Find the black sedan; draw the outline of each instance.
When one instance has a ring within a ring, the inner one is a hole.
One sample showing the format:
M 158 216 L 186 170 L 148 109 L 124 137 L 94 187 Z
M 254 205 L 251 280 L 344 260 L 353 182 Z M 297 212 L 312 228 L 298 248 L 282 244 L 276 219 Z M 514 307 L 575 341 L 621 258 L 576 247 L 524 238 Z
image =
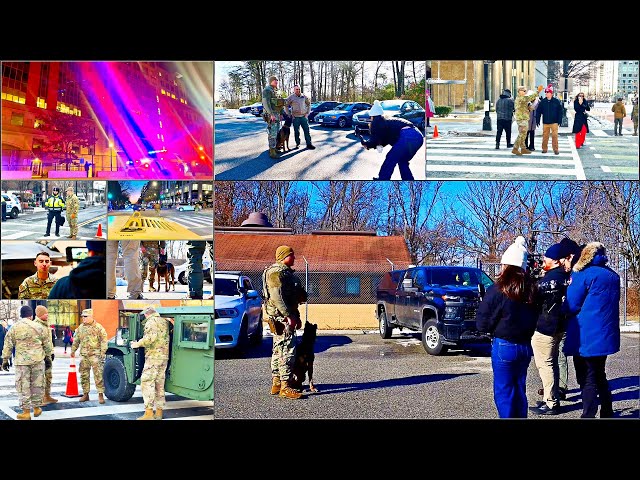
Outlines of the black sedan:
M 385 100 L 380 103 L 385 117 L 389 117 L 403 118 L 410 121 L 424 132 L 425 124 L 425 109 L 413 100 L 399 100 Z M 356 135 L 369 133 L 371 119 L 368 109 L 354 115 L 352 121 Z

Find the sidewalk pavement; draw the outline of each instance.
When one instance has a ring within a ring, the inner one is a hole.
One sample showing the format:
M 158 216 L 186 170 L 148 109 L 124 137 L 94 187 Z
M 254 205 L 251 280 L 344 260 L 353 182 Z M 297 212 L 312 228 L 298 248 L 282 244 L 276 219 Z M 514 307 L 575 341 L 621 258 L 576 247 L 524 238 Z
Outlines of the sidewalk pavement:
M 482 111 L 472 113 L 453 113 L 446 117 L 434 117 L 430 118 L 430 127 L 427 128 L 427 137 L 432 139 L 435 130 L 434 126 L 438 126 L 438 134 L 448 136 L 484 136 L 495 137 L 497 132 L 497 116 L 496 112 L 490 112 L 491 126 L 492 130 L 483 130 L 483 120 L 486 114 Z M 613 129 L 613 123 L 605 119 L 591 115 L 589 118 L 589 127 L 591 131 L 596 130 Z M 558 127 L 558 136 L 568 136 L 573 135 L 572 131 L 574 115 L 573 108 L 567 109 L 568 127 Z M 515 120 L 512 124 L 512 132 L 511 137 L 514 142 L 518 134 L 518 128 Z M 542 125 L 536 129 L 536 136 L 542 136 Z

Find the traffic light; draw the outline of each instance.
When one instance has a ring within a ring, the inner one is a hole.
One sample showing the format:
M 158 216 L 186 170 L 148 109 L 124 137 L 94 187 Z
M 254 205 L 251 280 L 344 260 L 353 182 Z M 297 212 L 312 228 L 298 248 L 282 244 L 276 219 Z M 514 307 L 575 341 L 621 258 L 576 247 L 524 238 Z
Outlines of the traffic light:
M 110 191 L 107 196 L 110 201 L 113 197 L 113 195 Z

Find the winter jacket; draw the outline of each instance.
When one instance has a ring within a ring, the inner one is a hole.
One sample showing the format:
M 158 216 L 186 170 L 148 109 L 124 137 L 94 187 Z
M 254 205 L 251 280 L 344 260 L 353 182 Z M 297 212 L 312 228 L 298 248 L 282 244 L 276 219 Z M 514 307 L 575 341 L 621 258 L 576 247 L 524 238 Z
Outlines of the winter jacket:
M 536 129 L 536 111 L 539 104 L 540 100 L 541 99 L 537 98 L 531 103 L 530 110 L 530 116 L 528 128 L 529 131 L 532 131 Z
M 585 111 L 589 111 L 590 108 L 586 100 L 584 100 L 581 106 L 578 100 L 574 100 L 574 108 L 575 114 L 573 126 L 572 133 L 579 133 L 581 130 L 583 125 L 586 127 L 586 131 L 589 132 L 589 128 L 587 118 Z
M 598 242 L 591 242 L 585 246 L 579 260 L 574 267 L 563 308 L 569 316 L 564 350 L 567 355 L 579 355 L 584 357 L 605 356 L 618 352 L 620 348 L 619 308 L 620 296 L 620 277 L 606 265 L 608 261 L 602 244 Z
M 616 119 L 620 119 L 625 117 L 626 115 L 626 111 L 624 103 L 621 101 L 617 101 L 612 107 L 611 111 L 614 112 L 614 118 Z
M 495 283 L 486 292 L 485 296 L 480 304 L 476 314 L 476 325 L 479 331 L 518 344 L 529 344 L 536 328 L 538 315 L 535 305 L 518 302 L 509 299 Z
M 418 129 L 409 121 L 399 118 L 386 118 L 381 115 L 378 115 L 373 118 L 370 129 L 371 135 L 370 140 L 364 143 L 369 148 L 374 148 L 379 145 L 383 146 L 390 145 L 394 145 L 398 140 L 401 130 L 406 127 Z
M 82 260 L 71 272 L 68 276 L 59 279 L 49 293 L 48 299 L 104 299 L 106 296 L 106 262 L 104 256 L 90 256 Z
M 536 111 L 536 124 L 540 125 L 540 118 L 542 115 L 544 124 L 559 124 L 562 122 L 563 108 L 561 102 L 557 98 L 553 97 L 550 100 L 545 97 L 540 102 Z
M 537 322 L 536 329 L 539 333 L 549 336 L 566 331 L 566 315 L 562 310 L 563 298 L 565 297 L 570 275 L 563 267 L 559 266 L 548 271 L 537 283 L 538 289 L 536 303 L 539 309 L 539 314 Z
M 496 103 L 495 109 L 497 116 L 497 120 L 506 120 L 510 122 L 514 121 L 513 120 L 514 106 L 514 100 L 507 94 L 502 93 L 500 97 Z

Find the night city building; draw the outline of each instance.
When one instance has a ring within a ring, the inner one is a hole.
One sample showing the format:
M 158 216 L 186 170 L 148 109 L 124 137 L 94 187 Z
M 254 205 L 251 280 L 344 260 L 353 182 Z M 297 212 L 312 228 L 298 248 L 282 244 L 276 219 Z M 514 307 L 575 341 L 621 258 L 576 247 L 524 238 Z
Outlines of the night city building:
M 4 178 L 60 177 L 85 178 L 211 178 L 213 174 L 213 62 L 2 62 L 2 169 Z

